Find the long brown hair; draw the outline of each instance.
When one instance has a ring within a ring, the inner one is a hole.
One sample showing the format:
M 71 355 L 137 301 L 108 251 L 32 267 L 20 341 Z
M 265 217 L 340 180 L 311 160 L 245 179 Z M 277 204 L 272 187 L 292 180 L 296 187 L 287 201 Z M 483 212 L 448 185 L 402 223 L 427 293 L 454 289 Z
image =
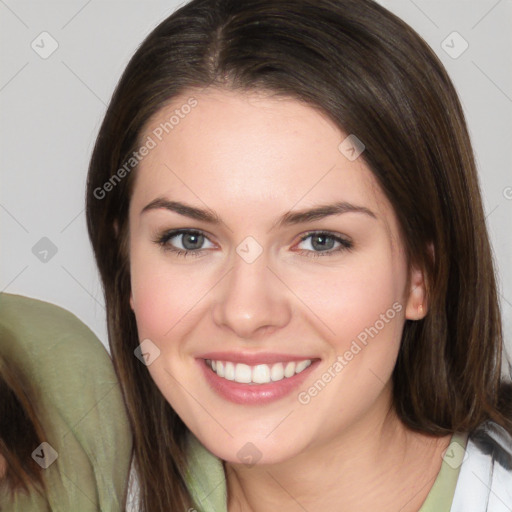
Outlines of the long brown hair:
M 500 380 L 503 343 L 495 276 L 473 154 L 462 107 L 445 69 L 430 47 L 405 23 L 372 0 L 193 0 L 168 17 L 146 38 L 129 63 L 116 88 L 102 124 L 90 162 L 87 189 L 87 219 L 89 233 L 104 288 L 111 351 L 124 394 L 134 435 L 136 467 L 139 475 L 143 509 L 150 512 L 185 509 L 193 505 L 186 487 L 184 441 L 187 429 L 132 352 L 139 344 L 135 318 L 129 304 L 130 280 L 127 244 L 129 203 L 136 169 L 118 172 L 142 143 L 141 135 L 150 118 L 179 93 L 211 86 L 244 92 L 259 89 L 303 101 L 329 116 L 344 133 L 355 134 L 366 146 L 363 157 L 396 211 L 410 263 L 425 269 L 428 281 L 429 312 L 423 321 L 406 321 L 393 379 L 394 405 L 401 420 L 411 429 L 438 436 L 458 431 L 470 431 L 483 421 L 490 418 L 512 432 L 511 387 Z

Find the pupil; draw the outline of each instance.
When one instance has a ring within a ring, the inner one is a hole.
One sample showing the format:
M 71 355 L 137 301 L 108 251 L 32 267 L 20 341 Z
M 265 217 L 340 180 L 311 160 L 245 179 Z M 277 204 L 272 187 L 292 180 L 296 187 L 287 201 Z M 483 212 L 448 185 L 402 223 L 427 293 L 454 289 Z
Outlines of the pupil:
M 183 236 L 183 245 L 187 250 L 196 249 L 201 246 L 203 235 L 199 234 L 187 234 Z
M 334 240 L 332 237 L 328 236 L 320 235 L 316 235 L 318 236 L 313 237 L 312 244 L 312 246 L 316 249 L 324 250 L 333 248 Z M 326 240 L 330 240 L 330 243 L 326 243 Z M 320 242 L 317 245 L 316 242 Z

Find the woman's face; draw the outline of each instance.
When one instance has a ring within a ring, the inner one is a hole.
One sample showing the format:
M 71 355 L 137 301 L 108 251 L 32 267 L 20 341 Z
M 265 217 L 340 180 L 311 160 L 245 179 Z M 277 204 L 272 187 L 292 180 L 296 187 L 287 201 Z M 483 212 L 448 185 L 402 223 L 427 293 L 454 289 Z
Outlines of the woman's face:
M 131 300 L 148 369 L 158 388 L 189 428 L 211 452 L 232 463 L 250 462 L 277 463 L 332 443 L 345 433 L 369 431 L 382 423 L 391 399 L 391 374 L 395 364 L 405 318 L 418 319 L 424 291 L 420 271 L 408 271 L 395 213 L 361 157 L 356 158 L 361 146 L 351 144 L 331 121 L 314 109 L 298 101 L 249 93 L 209 89 L 182 95 L 151 119 L 141 139 L 145 145 L 136 177 L 129 216 Z

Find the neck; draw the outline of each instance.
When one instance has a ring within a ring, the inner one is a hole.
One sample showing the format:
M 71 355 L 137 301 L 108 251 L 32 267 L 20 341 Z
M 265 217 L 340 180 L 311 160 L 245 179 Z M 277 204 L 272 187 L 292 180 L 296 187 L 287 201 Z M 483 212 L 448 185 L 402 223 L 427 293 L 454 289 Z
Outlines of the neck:
M 312 444 L 307 451 L 281 463 L 248 467 L 237 464 L 225 463 L 228 492 L 228 512 L 265 512 L 276 510 L 291 512 L 311 510 L 355 512 L 379 510 L 383 512 L 417 512 L 428 494 L 441 467 L 443 451 L 447 448 L 451 436 L 436 437 L 414 432 L 406 428 L 393 411 L 389 409 L 378 421 L 375 416 L 359 420 L 334 438 L 324 442 Z

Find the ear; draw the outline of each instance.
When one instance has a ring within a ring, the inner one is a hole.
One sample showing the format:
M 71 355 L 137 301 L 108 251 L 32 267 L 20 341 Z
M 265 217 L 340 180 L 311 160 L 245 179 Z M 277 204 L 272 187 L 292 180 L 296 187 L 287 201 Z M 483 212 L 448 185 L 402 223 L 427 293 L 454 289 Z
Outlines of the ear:
M 424 318 L 428 310 L 428 305 L 426 299 L 426 286 L 424 273 L 422 270 L 413 267 L 411 270 L 410 281 L 405 312 L 406 319 L 413 320 L 420 320 Z

